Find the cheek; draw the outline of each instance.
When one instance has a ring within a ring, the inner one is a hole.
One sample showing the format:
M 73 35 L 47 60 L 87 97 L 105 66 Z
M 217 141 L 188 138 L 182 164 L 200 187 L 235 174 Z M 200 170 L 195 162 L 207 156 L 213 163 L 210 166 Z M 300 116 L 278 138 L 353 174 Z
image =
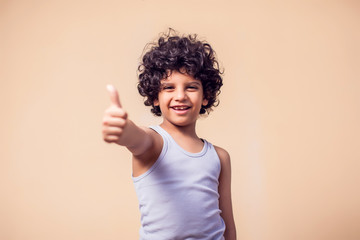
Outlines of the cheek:
M 164 106 L 168 105 L 171 100 L 171 97 L 167 94 L 159 94 L 158 99 L 154 101 L 154 105 L 155 103 L 158 104 L 154 106 Z
M 164 94 L 163 94 L 159 92 L 158 97 L 157 95 L 157 99 L 154 100 L 154 105 L 156 106 L 160 106 L 164 100 L 163 101 L 164 97 Z

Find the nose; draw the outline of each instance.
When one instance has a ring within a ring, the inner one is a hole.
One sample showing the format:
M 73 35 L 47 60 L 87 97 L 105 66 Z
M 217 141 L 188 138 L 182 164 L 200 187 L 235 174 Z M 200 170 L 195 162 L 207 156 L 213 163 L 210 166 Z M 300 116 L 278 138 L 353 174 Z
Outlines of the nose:
M 187 97 L 186 93 L 184 89 L 178 88 L 176 92 L 175 100 L 180 101 L 182 101 L 186 99 Z

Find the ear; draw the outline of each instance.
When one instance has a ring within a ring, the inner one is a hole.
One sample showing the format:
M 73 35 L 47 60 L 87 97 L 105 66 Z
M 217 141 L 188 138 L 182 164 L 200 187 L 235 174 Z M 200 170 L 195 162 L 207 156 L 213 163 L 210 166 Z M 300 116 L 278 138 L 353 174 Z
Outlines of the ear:
M 202 106 L 206 106 L 208 104 L 208 100 L 204 98 L 202 102 Z
M 155 106 L 159 106 L 159 100 L 157 99 L 156 100 L 155 99 L 153 103 L 154 105 Z

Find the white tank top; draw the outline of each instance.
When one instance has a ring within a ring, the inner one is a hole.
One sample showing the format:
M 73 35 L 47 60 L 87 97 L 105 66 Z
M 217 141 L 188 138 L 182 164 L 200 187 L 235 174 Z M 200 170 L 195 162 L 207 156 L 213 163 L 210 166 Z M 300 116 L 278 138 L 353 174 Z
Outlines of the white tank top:
M 150 169 L 143 174 L 137 177 L 133 177 L 133 181 L 138 199 L 141 217 L 140 240 L 224 240 L 223 236 L 225 229 L 225 225 L 223 220 L 220 215 L 219 203 L 218 182 L 221 167 L 219 158 L 212 144 L 204 140 L 204 147 L 199 153 L 190 153 L 181 148 L 167 132 L 159 126 L 150 127 L 163 137 L 163 147 L 160 156 Z

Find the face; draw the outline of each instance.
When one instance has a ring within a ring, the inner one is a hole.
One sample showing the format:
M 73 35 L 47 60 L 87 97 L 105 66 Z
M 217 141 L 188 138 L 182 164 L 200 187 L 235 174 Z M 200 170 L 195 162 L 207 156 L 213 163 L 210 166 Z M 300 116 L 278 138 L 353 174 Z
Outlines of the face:
M 158 95 L 158 99 L 155 103 L 155 106 L 159 106 L 161 110 L 164 121 L 163 124 L 171 124 L 177 126 L 182 126 L 195 125 L 197 119 L 199 115 L 200 111 L 202 105 L 206 105 L 208 102 L 203 95 L 203 89 L 201 81 L 194 78 L 192 76 L 185 73 L 184 74 L 177 71 L 172 71 L 171 75 L 168 78 L 161 80 L 161 87 L 160 91 Z

